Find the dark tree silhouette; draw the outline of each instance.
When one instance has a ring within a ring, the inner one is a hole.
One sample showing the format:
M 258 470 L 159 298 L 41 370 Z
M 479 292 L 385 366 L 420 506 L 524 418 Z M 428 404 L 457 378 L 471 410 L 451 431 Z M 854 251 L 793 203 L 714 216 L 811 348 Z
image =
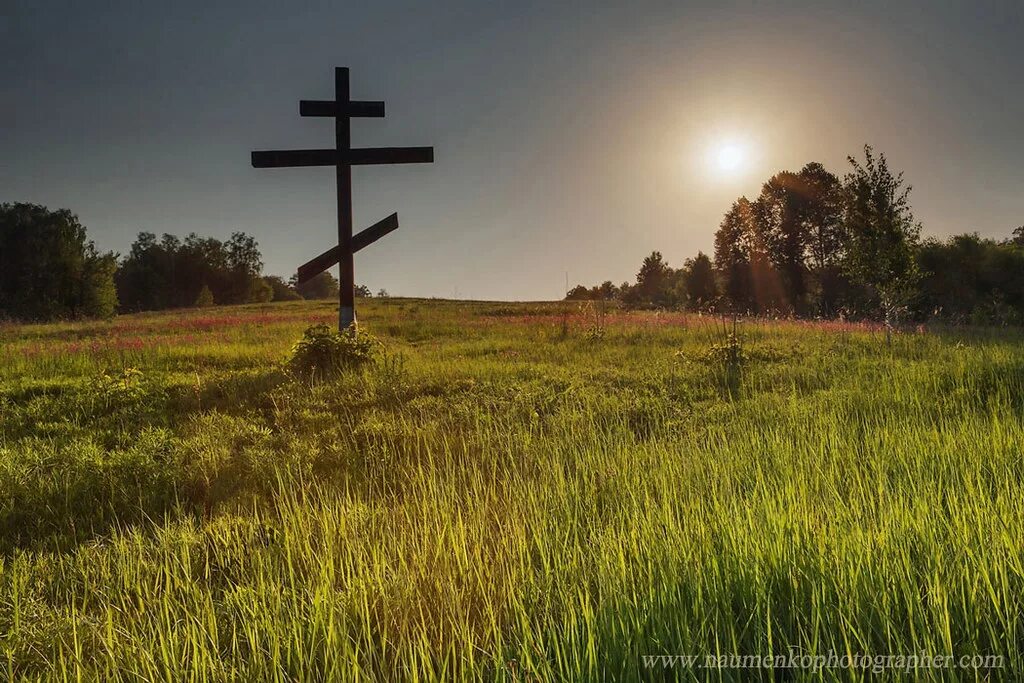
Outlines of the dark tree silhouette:
M 293 276 L 291 280 L 292 287 L 297 291 L 299 295 L 306 299 L 336 299 L 339 294 L 339 285 L 337 280 L 329 271 L 324 271 L 305 282 L 300 284 L 297 283 L 297 276 Z
M 871 147 L 865 144 L 863 163 L 852 157 L 847 158 L 853 169 L 844 178 L 843 240 L 845 245 L 844 268 L 854 281 L 866 287 L 888 324 L 895 323 L 900 310 L 909 304 L 914 294 L 918 272 L 914 256 L 920 229 L 913 216 L 909 202 L 910 186 L 905 184 L 902 173 L 893 175 L 883 154 L 875 156 Z
M 119 297 L 124 310 L 154 310 L 193 306 L 204 286 L 210 290 L 216 303 L 227 304 L 267 301 L 272 297 L 272 288 L 261 279 L 262 261 L 257 243 L 251 236 L 238 232 L 233 234 L 227 243 L 190 233 L 184 240 L 166 234 L 158 241 L 153 233 L 141 232 L 133 244 L 129 254 L 121 263 L 116 276 Z
M 754 206 L 757 242 L 767 258 L 768 268 L 778 275 L 775 277 L 782 288 L 778 303 L 773 301 L 769 307 L 789 312 L 803 313 L 806 306 L 806 285 L 804 255 L 809 241 L 805 224 L 801 215 L 805 194 L 804 184 L 801 177 L 789 171 L 782 171 L 771 178 L 763 185 L 761 193 Z
M 756 203 L 741 197 L 732 204 L 715 234 L 713 277 L 708 277 L 711 263 L 701 252 L 678 270 L 671 269 L 658 251 L 645 258 L 634 286 L 627 282 L 616 288 L 608 281 L 595 287 L 576 286 L 567 298 L 590 299 L 615 298 L 627 306 L 673 306 L 685 303 L 690 309 L 701 308 L 717 297 L 716 308 L 741 313 L 754 312 L 883 317 L 891 323 L 904 311 L 921 319 L 938 317 L 955 322 L 1024 324 L 1024 225 L 1000 242 L 968 234 L 919 244 L 919 228 L 909 208 L 909 187 L 889 170 L 885 157 L 865 146 L 865 162 L 849 158 L 853 170 L 841 181 L 818 162 L 807 163 L 798 173 L 780 172 L 770 177 Z
M 280 276 L 272 275 L 270 276 L 264 276 L 263 280 L 271 287 L 272 301 L 283 301 L 298 300 L 303 299 L 292 286 L 287 283 Z
M 106 317 L 114 314 L 117 304 L 114 277 L 116 258 L 113 253 L 100 253 L 87 238 L 86 230 L 75 215 L 65 209 L 51 211 L 42 206 L 26 203 L 0 204 L 0 316 L 31 320 L 44 320 L 61 318 Z
M 637 275 L 636 292 L 643 304 L 665 305 L 668 301 L 668 290 L 673 273 L 671 269 L 664 260 L 660 252 L 655 251 L 645 258 Z
M 807 241 L 807 263 L 809 274 L 813 282 L 811 296 L 812 307 L 817 313 L 830 316 L 838 311 L 847 285 L 843 276 L 841 266 L 843 256 L 842 225 L 842 187 L 838 178 L 818 162 L 810 162 L 799 173 L 803 194 L 799 209 L 799 214 Z
M 714 263 L 723 284 L 723 293 L 734 312 L 745 312 L 753 308 L 754 302 L 749 254 L 749 243 L 753 230 L 752 224 L 753 220 L 751 204 L 745 196 L 736 201 L 725 215 L 720 226 L 715 235 L 715 246 Z
M 718 295 L 713 266 L 709 257 L 702 252 L 698 252 L 697 256 L 686 261 L 683 269 L 688 308 L 695 310 L 708 310 L 713 307 Z

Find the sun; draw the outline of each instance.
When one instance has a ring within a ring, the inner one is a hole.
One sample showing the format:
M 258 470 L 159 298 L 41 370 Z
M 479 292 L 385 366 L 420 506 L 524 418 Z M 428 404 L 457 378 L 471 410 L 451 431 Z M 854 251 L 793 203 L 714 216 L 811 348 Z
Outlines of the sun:
M 727 175 L 733 175 L 743 170 L 748 158 L 748 154 L 744 145 L 738 142 L 731 141 L 722 143 L 719 145 L 714 153 L 714 160 L 717 170 L 721 173 Z

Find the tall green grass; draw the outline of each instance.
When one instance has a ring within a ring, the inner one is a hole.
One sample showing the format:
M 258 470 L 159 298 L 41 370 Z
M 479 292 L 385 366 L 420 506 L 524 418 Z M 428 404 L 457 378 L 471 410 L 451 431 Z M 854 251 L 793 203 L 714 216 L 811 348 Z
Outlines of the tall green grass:
M 588 334 L 589 318 L 573 315 L 567 336 L 554 306 L 392 300 L 364 304 L 361 321 L 386 342 L 387 356 L 372 368 L 318 384 L 292 380 L 280 364 L 308 321 L 333 315 L 331 307 L 307 304 L 231 309 L 231 320 L 203 321 L 210 311 L 120 318 L 113 323 L 2 328 L 0 338 L 0 674 L 11 680 L 751 680 L 857 680 L 877 677 L 869 670 L 715 670 L 645 667 L 644 654 L 822 654 L 1001 654 L 1004 668 L 916 671 L 916 678 L 1014 680 L 1022 675 L 1024 354 L 1019 333 L 1002 331 L 907 333 L 893 339 L 854 327 L 749 322 L 740 327 L 743 362 L 725 369 L 713 351 L 721 328 L 705 318 L 635 314 L 611 316 L 602 335 Z M 88 339 L 116 340 L 120 334 L 154 343 L 81 346 Z

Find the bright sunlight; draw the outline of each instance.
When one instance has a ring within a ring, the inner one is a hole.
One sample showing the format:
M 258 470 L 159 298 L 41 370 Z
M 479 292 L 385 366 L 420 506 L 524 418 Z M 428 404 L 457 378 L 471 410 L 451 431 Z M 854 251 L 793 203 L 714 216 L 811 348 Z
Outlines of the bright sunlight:
M 723 176 L 735 176 L 741 174 L 748 166 L 750 154 L 748 146 L 742 142 L 734 140 L 720 142 L 713 146 L 711 154 L 714 168 Z

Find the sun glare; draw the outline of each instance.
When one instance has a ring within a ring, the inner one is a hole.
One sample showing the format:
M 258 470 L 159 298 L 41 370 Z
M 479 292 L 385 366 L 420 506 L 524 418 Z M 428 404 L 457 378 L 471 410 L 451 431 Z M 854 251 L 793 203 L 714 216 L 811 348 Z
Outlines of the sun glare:
M 715 154 L 715 164 L 720 173 L 732 175 L 742 170 L 747 159 L 746 149 L 740 144 L 735 142 L 729 142 L 720 145 Z

